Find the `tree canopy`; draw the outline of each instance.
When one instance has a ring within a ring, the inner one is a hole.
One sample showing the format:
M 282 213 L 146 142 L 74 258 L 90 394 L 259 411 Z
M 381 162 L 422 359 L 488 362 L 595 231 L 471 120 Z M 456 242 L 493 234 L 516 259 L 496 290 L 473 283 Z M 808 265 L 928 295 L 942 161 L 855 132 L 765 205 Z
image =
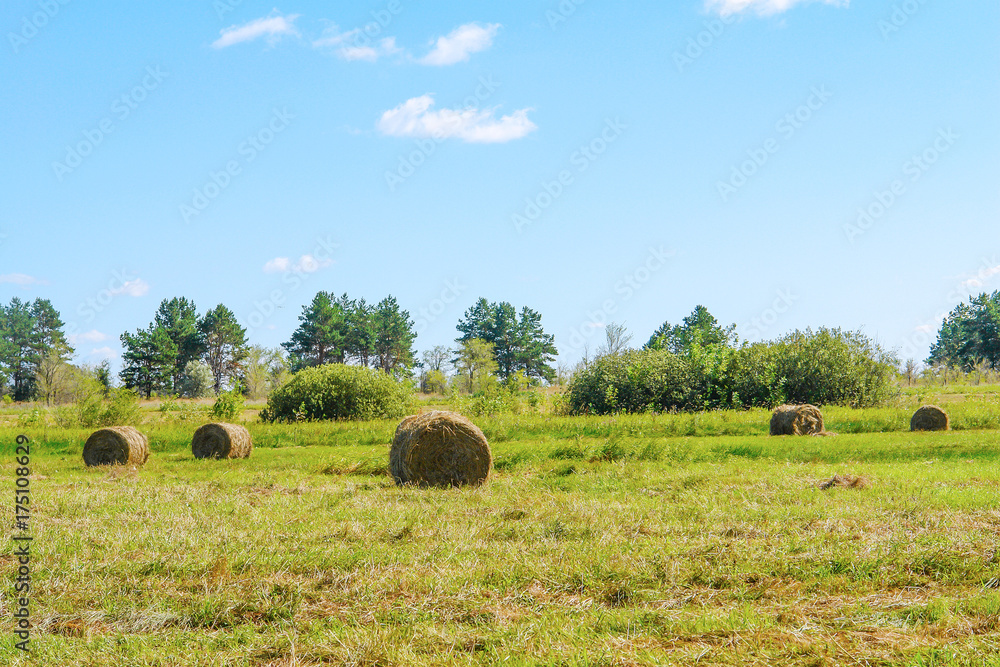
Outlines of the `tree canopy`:
M 733 347 L 736 343 L 735 324 L 723 328 L 704 306 L 698 304 L 689 316 L 685 317 L 680 325 L 672 325 L 666 321 L 655 331 L 645 346 L 645 349 L 666 350 L 676 354 L 685 354 L 696 343 L 701 346 L 719 345 L 725 347 Z
M 509 302 L 489 303 L 485 298 L 481 298 L 467 310 L 456 327 L 462 335 L 455 340 L 460 344 L 477 339 L 493 345 L 493 355 L 499 376 L 504 380 L 521 370 L 529 378 L 551 382 L 555 377 L 555 370 L 551 364 L 557 353 L 553 335 L 545 333 L 541 323 L 541 314 L 525 306 L 519 314 Z
M 38 382 L 40 370 L 45 375 L 46 368 L 51 369 L 53 364 L 65 363 L 72 355 L 73 349 L 68 343 L 59 314 L 48 300 L 39 298 L 30 303 L 14 297 L 7 306 L 0 304 L 0 387 L 5 393 L 9 391 L 14 400 L 22 401 L 34 399 L 38 392 Z
M 931 364 L 941 363 L 947 366 L 959 368 L 966 372 L 971 371 L 982 365 L 994 370 L 1000 369 L 1000 290 L 989 294 L 983 293 L 975 297 L 970 297 L 969 302 L 959 304 L 943 321 L 927 362 Z

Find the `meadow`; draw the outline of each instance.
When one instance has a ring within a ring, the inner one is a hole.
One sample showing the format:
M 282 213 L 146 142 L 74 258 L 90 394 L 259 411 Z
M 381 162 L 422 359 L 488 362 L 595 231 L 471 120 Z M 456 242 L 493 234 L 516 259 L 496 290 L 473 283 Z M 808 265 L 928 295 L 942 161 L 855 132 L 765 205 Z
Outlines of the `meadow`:
M 3 493 L 14 497 L 14 437 L 21 432 L 32 438 L 32 658 L 23 658 L 10 631 L 16 562 L 9 539 L 3 550 L 0 664 L 93 665 L 630 665 L 675 664 L 724 665 L 1000 665 L 1000 395 L 995 387 L 945 394 L 912 390 L 891 407 L 870 410 L 824 409 L 832 437 L 768 437 L 766 411 L 591 417 L 526 414 L 473 418 L 491 440 L 496 469 L 481 489 L 399 489 L 385 473 L 394 422 L 262 424 L 245 414 L 256 448 L 248 461 L 200 461 L 191 456 L 190 438 L 200 415 L 149 410 L 142 428 L 149 436 L 153 456 L 142 470 L 84 468 L 80 454 L 89 430 L 26 423 L 13 407 L 0 414 Z M 948 405 L 953 431 L 913 434 L 906 429 L 913 408 L 926 400 Z M 860 486 L 822 488 L 836 474 L 863 477 Z M 3 522 L 13 526 L 12 502 L 5 502 Z

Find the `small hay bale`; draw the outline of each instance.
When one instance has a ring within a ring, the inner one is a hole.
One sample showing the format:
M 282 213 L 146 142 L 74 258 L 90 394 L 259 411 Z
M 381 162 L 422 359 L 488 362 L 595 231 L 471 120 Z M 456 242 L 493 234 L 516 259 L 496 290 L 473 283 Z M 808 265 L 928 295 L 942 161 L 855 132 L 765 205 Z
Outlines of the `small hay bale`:
M 150 453 L 147 437 L 129 425 L 121 427 L 111 427 L 98 430 L 89 437 L 84 445 L 83 454 L 85 465 L 90 466 L 113 465 L 131 465 L 137 467 L 143 466 L 148 459 Z
M 833 487 L 855 488 L 864 489 L 870 488 L 871 484 L 866 478 L 859 476 L 844 475 L 836 474 L 834 477 L 819 484 L 819 489 L 823 490 L 827 490 Z
M 776 408 L 770 422 L 770 435 L 816 435 L 825 433 L 822 412 L 815 406 L 808 404 L 803 405 L 783 405 Z
M 487 479 L 492 465 L 492 454 L 485 436 L 478 427 L 462 415 L 446 411 L 433 411 L 405 418 L 397 428 L 390 451 L 389 460 L 389 471 L 398 485 L 408 484 L 443 487 L 469 485 L 479 486 Z
M 925 405 L 917 410 L 911 418 L 910 427 L 911 431 L 942 431 L 949 430 L 950 427 L 948 414 L 942 408 L 932 405 Z
M 247 458 L 251 455 L 253 448 L 251 436 L 244 426 L 225 423 L 211 423 L 202 426 L 195 431 L 192 441 L 192 454 L 199 459 L 209 458 L 218 459 L 226 459 Z

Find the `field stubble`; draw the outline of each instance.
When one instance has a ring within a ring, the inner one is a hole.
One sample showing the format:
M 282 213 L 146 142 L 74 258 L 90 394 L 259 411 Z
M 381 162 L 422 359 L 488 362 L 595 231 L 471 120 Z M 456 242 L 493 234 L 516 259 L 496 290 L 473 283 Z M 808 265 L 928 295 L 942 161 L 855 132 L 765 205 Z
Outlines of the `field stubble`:
M 397 488 L 385 474 L 394 423 L 249 425 L 256 445 L 251 460 L 198 461 L 190 454 L 190 424 L 147 424 L 152 455 L 142 471 L 84 469 L 80 454 L 86 431 L 29 429 L 33 441 L 33 650 L 38 664 L 414 665 L 511 664 L 614 665 L 653 664 L 985 664 L 1000 651 L 1000 454 L 1000 432 L 973 430 L 852 434 L 845 424 L 895 423 L 895 412 L 826 411 L 836 438 L 767 438 L 765 421 L 745 413 L 597 418 L 522 416 L 476 420 L 491 439 L 497 468 L 486 487 L 460 490 Z M 1 661 L 17 663 L 9 628 L 14 568 L 9 542 L 0 558 L 4 565 Z M 820 489 L 834 474 L 864 475 L 870 487 Z M 13 480 L 12 429 L 2 431 L 4 479 Z

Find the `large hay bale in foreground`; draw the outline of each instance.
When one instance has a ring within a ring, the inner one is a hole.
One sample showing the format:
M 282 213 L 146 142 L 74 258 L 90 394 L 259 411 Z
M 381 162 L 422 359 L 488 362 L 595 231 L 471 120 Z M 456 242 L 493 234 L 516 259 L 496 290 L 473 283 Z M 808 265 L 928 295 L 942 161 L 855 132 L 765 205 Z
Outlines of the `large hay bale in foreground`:
M 104 428 L 97 431 L 88 438 L 83 448 L 83 458 L 86 466 L 115 465 L 129 465 L 140 467 L 147 461 L 150 453 L 146 436 L 130 426 Z
M 420 486 L 437 486 L 442 487 L 468 485 L 480 486 L 488 477 L 492 464 L 492 455 L 487 441 L 481 430 L 464 416 L 449 411 L 432 411 L 405 418 L 397 428 L 390 451 L 389 460 L 389 470 L 397 484 L 414 484 Z
M 783 405 L 776 408 L 770 422 L 770 435 L 819 435 L 824 433 L 824 425 L 821 411 L 815 406 L 808 404 L 802 405 Z
M 939 407 L 932 405 L 925 405 L 918 409 L 911 418 L 910 427 L 911 431 L 940 431 L 949 429 L 949 418 L 947 413 Z
M 247 458 L 251 455 L 253 448 L 251 436 L 245 426 L 225 423 L 211 423 L 202 426 L 195 431 L 192 441 L 192 454 L 199 459 L 209 458 L 220 459 L 226 459 Z

